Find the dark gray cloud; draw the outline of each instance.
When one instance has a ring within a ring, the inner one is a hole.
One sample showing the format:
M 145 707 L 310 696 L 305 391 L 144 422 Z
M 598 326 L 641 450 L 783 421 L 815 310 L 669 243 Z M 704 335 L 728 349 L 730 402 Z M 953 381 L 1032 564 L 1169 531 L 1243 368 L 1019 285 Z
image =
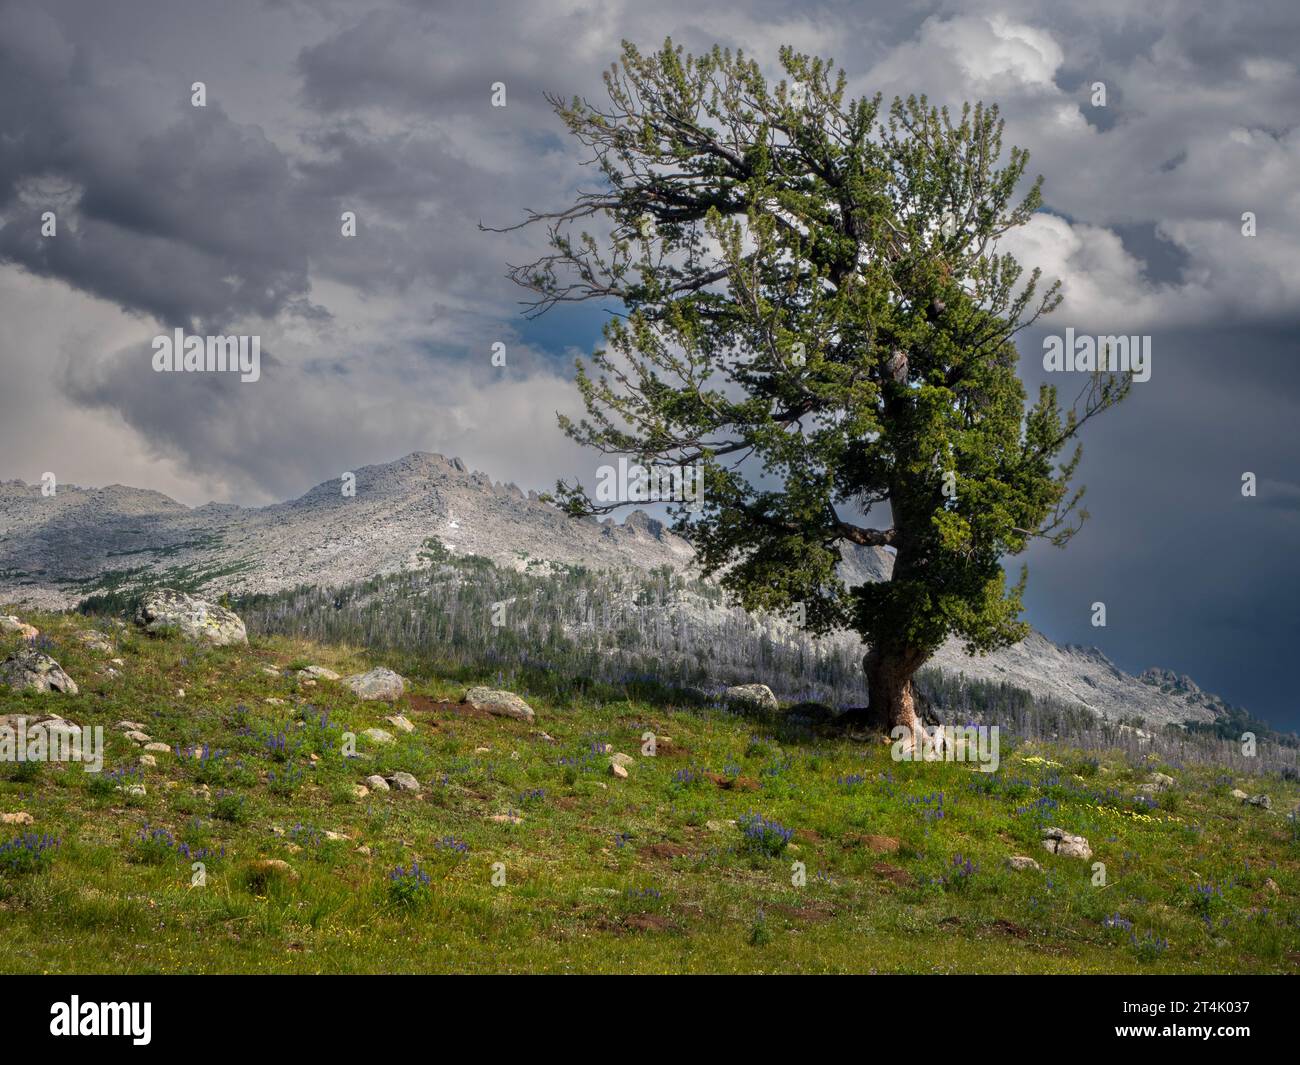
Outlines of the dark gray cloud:
M 186 499 L 261 502 L 293 494 L 347 469 L 421 448 L 454 452 L 495 475 L 534 488 L 591 465 L 554 430 L 554 409 L 572 403 L 568 364 L 597 339 L 600 314 L 576 311 L 525 324 L 503 269 L 536 251 L 536 233 L 482 234 L 477 224 L 516 221 L 525 209 L 562 206 L 590 177 L 541 95 L 595 94 L 622 37 L 652 48 L 667 34 L 688 47 L 740 46 L 770 67 L 782 42 L 837 59 L 857 92 L 925 92 L 937 101 L 995 100 L 1046 182 L 1047 211 L 1015 238 L 1014 251 L 1064 282 L 1067 301 L 1049 327 L 1152 335 L 1154 376 L 1084 438 L 1091 522 L 1066 552 L 1031 552 L 1030 619 L 1056 639 L 1098 644 L 1127 669 L 1168 665 L 1276 720 L 1300 724 L 1286 665 L 1297 627 L 1300 374 L 1293 341 L 1300 298 L 1296 47 L 1300 15 L 1290 1 L 1249 4 L 951 0 L 937 5 L 747 2 L 710 7 L 685 0 L 450 4 L 308 0 L 214 4 L 201 0 L 0 0 L 0 444 L 5 476 L 148 485 Z M 180 324 L 261 334 L 264 377 L 256 385 L 148 370 L 151 336 Z M 1041 331 L 1022 341 L 1026 380 L 1040 381 Z M 486 359 L 498 339 L 511 351 L 508 370 L 492 372 Z M 58 212 L 59 238 L 40 237 L 40 213 Z M 1259 497 L 1240 498 L 1242 472 L 1259 475 Z M 1107 602 L 1108 627 L 1092 629 L 1089 605 Z M 190 107 L 190 84 L 207 83 L 208 107 Z M 341 236 L 341 212 L 357 212 L 357 237 Z M 506 83 L 508 107 L 490 107 L 491 84 Z M 1240 234 L 1244 211 L 1257 214 L 1258 236 Z M 1108 87 L 1104 109 L 1089 102 L 1095 81 Z

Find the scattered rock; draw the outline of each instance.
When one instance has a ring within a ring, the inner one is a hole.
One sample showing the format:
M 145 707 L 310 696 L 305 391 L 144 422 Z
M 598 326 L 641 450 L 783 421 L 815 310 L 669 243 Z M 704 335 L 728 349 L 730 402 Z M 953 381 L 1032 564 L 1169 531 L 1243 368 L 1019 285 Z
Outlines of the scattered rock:
M 1025 870 L 1041 870 L 1041 867 L 1037 861 L 1030 857 L 1026 856 L 1012 856 L 1007 859 L 1007 864 L 1008 868 L 1018 871 Z
M 124 720 L 119 722 L 113 727 L 123 732 L 132 731 L 145 731 L 145 725 L 139 722 L 127 721 Z
M 631 756 L 624 753 L 614 753 L 611 758 L 611 762 L 626 768 L 634 765 L 635 759 Z
M 370 794 L 369 788 L 361 784 L 357 784 L 353 786 L 353 793 L 356 799 L 363 799 Z
M 336 681 L 340 679 L 340 675 L 333 671 L 321 666 L 313 665 L 298 670 L 296 675 L 300 678 L 316 680 L 325 680 Z
M 535 712 L 520 696 L 507 691 L 490 689 L 485 687 L 474 687 L 468 690 L 462 701 L 477 709 L 491 714 L 530 722 L 535 719 Z
M 127 738 L 138 744 L 146 744 L 152 742 L 152 738 L 149 734 L 136 730 L 132 730 L 124 733 Z
M 618 779 L 627 779 L 629 774 L 627 769 L 622 765 L 611 761 L 610 766 L 611 775 Z
M 1280 886 L 1270 877 L 1265 880 L 1263 885 L 1266 890 L 1275 895 L 1280 894 Z
M 747 706 L 767 711 L 777 711 L 780 707 L 774 694 L 768 686 L 756 683 L 729 687 L 722 693 L 725 701 L 734 705 Z
M 279 669 L 272 667 L 265 666 L 261 668 L 263 673 L 275 677 L 281 677 L 281 672 Z
M 138 784 L 133 785 L 118 785 L 115 790 L 134 797 L 145 797 L 147 793 L 145 786 Z
M 361 735 L 365 737 L 373 743 L 382 744 L 390 744 L 395 742 L 395 737 L 390 733 L 385 730 L 377 728 L 371 728 L 363 731 Z
M 363 700 L 397 701 L 405 692 L 405 681 L 398 673 L 384 667 L 378 667 L 365 673 L 352 675 L 343 679 L 343 683 L 350 688 L 357 697 Z
M 712 820 L 706 821 L 705 826 L 709 831 L 716 832 L 722 832 L 736 825 L 736 821 L 732 819 L 730 820 Z
M 286 705 L 286 701 L 284 699 L 276 697 L 264 697 L 264 703 L 271 705 Z
M 156 767 L 157 763 L 155 756 L 152 754 L 142 754 L 138 759 L 140 766 L 151 767 Z
M 1173 777 L 1155 771 L 1152 775 L 1151 782 L 1158 790 L 1163 791 L 1171 789 L 1175 786 L 1175 781 Z
M 54 691 L 70 695 L 78 695 L 78 687 L 53 658 L 43 653 L 32 650 L 24 650 L 10 656 L 0 664 L 0 683 L 19 691 L 27 690 L 43 693 Z
M 205 642 L 217 646 L 236 644 L 247 645 L 246 629 L 243 620 L 226 608 L 172 589 L 160 589 L 145 594 L 135 615 L 136 624 L 151 634 L 177 633 L 185 639 Z
M 36 627 L 25 623 L 15 616 L 0 616 L 0 633 L 9 634 L 17 634 L 26 639 L 34 639 L 40 635 L 39 631 Z
M 89 650 L 106 653 L 110 653 L 113 649 L 113 644 L 104 634 L 95 630 L 75 632 L 74 638 L 83 644 Z
M 1244 803 L 1255 807 L 1267 810 L 1271 810 L 1272 806 L 1271 798 L 1266 794 L 1259 794 L 1246 799 Z
M 147 752 L 162 752 L 166 753 L 171 751 L 171 748 L 165 743 L 155 741 L 144 744 L 143 749 Z
M 399 714 L 386 717 L 385 720 L 401 732 L 406 733 L 410 733 L 415 731 L 415 725 L 404 716 Z
M 500 814 L 492 815 L 487 819 L 495 823 L 517 825 L 522 823 L 523 819 L 521 815 L 514 813 L 509 813 L 505 814 Z
M 392 774 L 387 778 L 388 782 L 395 788 L 400 791 L 419 791 L 419 782 L 412 774 L 400 771 Z
M 1231 793 L 1230 792 L 1231 797 L 1240 801 L 1244 801 L 1249 798 L 1248 794 L 1240 789 L 1233 789 Z
M 21 811 L 10 813 L 0 813 L 0 824 L 11 825 L 28 825 L 32 824 L 34 820 L 31 814 L 26 812 Z
M 1044 829 L 1042 835 L 1042 842 L 1045 849 L 1052 853 L 1063 856 L 1087 859 L 1092 856 L 1092 850 L 1086 838 L 1076 835 L 1072 835 L 1059 828 L 1050 827 Z
M 372 790 L 386 792 L 390 790 L 387 780 L 378 774 L 376 774 L 366 778 L 365 784 Z

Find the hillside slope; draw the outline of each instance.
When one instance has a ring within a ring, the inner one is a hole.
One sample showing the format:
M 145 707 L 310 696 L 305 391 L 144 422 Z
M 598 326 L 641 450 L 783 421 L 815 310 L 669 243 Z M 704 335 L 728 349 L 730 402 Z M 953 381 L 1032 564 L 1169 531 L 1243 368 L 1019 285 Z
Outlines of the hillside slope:
M 460 700 L 480 675 L 433 675 L 398 659 L 376 664 L 351 649 L 278 639 L 214 649 L 71 616 L 27 614 L 41 641 L 80 685 L 79 695 L 20 695 L 0 686 L 0 725 L 51 713 L 108 737 L 102 774 L 71 764 L 0 764 L 0 970 L 8 972 L 1106 972 L 1300 972 L 1300 857 L 1289 812 L 1300 798 L 1295 782 L 1157 763 L 1134 755 L 1003 744 L 996 774 L 958 763 L 892 762 L 889 746 L 864 745 L 781 715 L 740 716 L 717 706 L 672 703 L 652 686 L 576 691 L 560 676 L 547 693 L 520 690 L 537 714 L 533 722 L 493 716 Z M 363 700 L 322 668 L 346 675 L 381 663 L 408 671 L 406 689 L 392 704 Z M 1048 852 L 1042 840 L 1049 827 L 1087 839 L 1089 859 Z M 1270 794 L 1271 810 L 1241 803 L 1230 789 Z M 0 634 L 0 659 L 22 646 L 20 636 Z

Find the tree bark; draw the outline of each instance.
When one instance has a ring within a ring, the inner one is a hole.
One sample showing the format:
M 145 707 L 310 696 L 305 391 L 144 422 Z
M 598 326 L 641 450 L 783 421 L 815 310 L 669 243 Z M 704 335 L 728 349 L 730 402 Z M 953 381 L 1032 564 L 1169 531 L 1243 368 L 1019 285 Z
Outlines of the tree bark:
M 873 725 L 886 733 L 899 726 L 906 726 L 915 737 L 922 724 L 922 711 L 921 702 L 914 687 L 912 677 L 924 658 L 910 648 L 873 648 L 865 657 L 863 665 L 866 676 L 869 696 L 869 711 Z

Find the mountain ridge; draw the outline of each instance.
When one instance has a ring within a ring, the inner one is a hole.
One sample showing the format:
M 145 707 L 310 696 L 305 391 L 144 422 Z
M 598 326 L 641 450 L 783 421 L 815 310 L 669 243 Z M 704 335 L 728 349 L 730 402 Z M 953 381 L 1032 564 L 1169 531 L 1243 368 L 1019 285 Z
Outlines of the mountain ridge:
M 152 490 L 116 485 L 98 489 L 61 484 L 53 497 L 22 481 L 0 481 L 0 602 L 48 608 L 70 608 L 90 595 L 153 583 L 184 583 L 210 593 L 240 594 L 278 592 L 306 585 L 341 587 L 377 576 L 427 567 L 426 544 L 435 539 L 455 555 L 480 555 L 500 565 L 545 575 L 554 566 L 647 571 L 665 566 L 682 573 L 693 572 L 693 548 L 662 521 L 643 511 L 630 512 L 624 521 L 570 518 L 532 492 L 469 468 L 459 458 L 414 451 L 394 461 L 359 467 L 355 473 L 355 495 L 346 495 L 344 479 L 319 482 L 297 498 L 256 507 L 210 502 L 193 508 Z M 952 640 L 929 663 L 947 673 L 1008 684 L 1087 708 L 1111 720 L 1134 716 L 1156 723 L 1215 720 L 1229 704 L 1169 670 L 1151 668 L 1139 676 L 1126 675 L 1098 649 L 1060 646 L 1035 631 L 1020 645 L 972 659 Z M 893 557 L 881 547 L 847 550 L 840 572 L 851 583 L 888 578 Z M 783 621 L 752 621 L 779 639 L 792 638 L 793 629 Z M 826 639 L 857 644 L 854 634 L 840 633 Z

